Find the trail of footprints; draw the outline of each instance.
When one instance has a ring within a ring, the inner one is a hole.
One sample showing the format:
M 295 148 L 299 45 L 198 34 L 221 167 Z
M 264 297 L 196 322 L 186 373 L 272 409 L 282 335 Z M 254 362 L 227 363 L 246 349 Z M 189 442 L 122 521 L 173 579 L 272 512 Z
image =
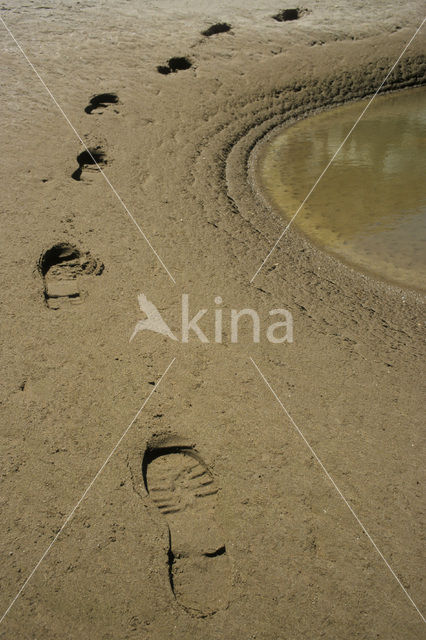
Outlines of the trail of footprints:
M 81 276 L 100 275 L 103 271 L 104 267 L 103 263 L 95 258 L 88 252 L 82 252 L 75 246 L 67 242 L 58 242 L 42 253 L 38 262 L 38 270 L 42 279 L 44 288 L 43 292 L 46 305 L 51 309 L 58 309 L 81 303 L 83 298 L 80 286 Z M 105 154 L 100 145 L 82 150 L 76 157 L 78 166 L 71 176 L 75 181 L 80 181 L 84 170 L 89 169 L 98 170 L 100 166 L 106 164 Z M 103 93 L 92 96 L 84 112 L 90 115 L 94 112 L 101 114 L 110 105 L 117 105 L 119 101 L 116 93 Z
M 41 255 L 38 267 L 44 283 L 44 296 L 47 306 L 52 309 L 58 309 L 66 303 L 76 304 L 82 302 L 79 284 L 80 276 L 90 273 L 101 274 L 103 269 L 102 263 L 98 262 L 88 254 L 83 254 L 73 245 L 66 243 L 57 243 Z M 89 171 L 97 171 L 108 162 L 104 150 L 100 144 L 83 149 L 76 157 L 77 165 L 71 176 L 74 181 L 81 181 L 83 174 Z M 112 108 L 114 112 L 118 113 L 119 98 L 117 94 L 112 91 L 93 95 L 84 110 L 87 115 L 97 114 L 101 115 L 105 109 Z M 157 65 L 157 71 L 163 75 L 167 75 L 192 68 L 192 62 L 188 57 L 180 56 L 170 57 L 165 65 Z M 286 9 L 273 16 L 274 20 L 281 22 L 289 21 L 298 19 L 310 11 L 306 9 L 294 8 L 296 9 Z M 225 22 L 220 22 L 210 26 L 200 33 L 203 37 L 207 38 L 232 31 L 232 26 Z
M 100 144 L 93 147 L 89 147 L 80 152 L 76 158 L 78 166 L 70 177 L 79 182 L 82 178 L 83 171 L 90 170 L 98 171 L 100 167 L 107 164 L 105 153 Z M 86 114 L 90 115 L 94 113 L 100 115 L 111 105 L 118 105 L 119 101 L 118 97 L 116 93 L 102 93 L 94 95 L 90 98 L 89 103 L 84 110 Z M 118 109 L 114 107 L 113 112 L 119 113 Z
M 229 579 L 229 565 L 222 533 L 215 519 L 216 500 L 218 489 L 211 473 L 197 452 L 190 447 L 175 446 L 148 449 L 144 457 L 142 468 L 145 487 L 152 500 L 166 520 L 169 532 L 169 547 L 167 559 L 170 586 L 177 601 L 188 612 L 197 616 L 209 616 L 228 605 L 227 594 Z
M 215 520 L 216 499 L 218 491 L 211 473 L 199 455 L 192 447 L 180 446 L 163 447 L 148 447 L 142 462 L 143 481 L 148 494 L 166 520 L 169 533 L 169 546 L 167 561 L 170 586 L 174 596 L 181 606 L 190 614 L 203 617 L 214 614 L 228 605 L 229 566 L 222 534 Z M 58 309 L 69 304 L 77 304 L 82 301 L 80 281 L 83 276 L 102 274 L 103 264 L 88 253 L 84 253 L 72 244 L 62 242 L 54 245 L 43 253 L 39 260 L 38 269 L 43 281 L 45 303 L 51 309 Z M 107 163 L 104 150 L 100 145 L 82 150 L 77 156 L 77 167 L 71 177 L 80 182 L 84 171 L 98 169 Z M 87 115 L 102 114 L 104 110 L 119 103 L 117 93 L 101 93 L 91 97 L 84 110 Z M 192 63 L 188 57 L 172 57 L 163 65 L 156 67 L 159 73 L 167 75 L 192 68 Z M 272 18 L 280 22 L 298 19 L 309 11 L 301 9 L 285 9 Z M 231 26 L 225 22 L 212 25 L 201 33 L 205 38 L 231 31 Z
M 183 70 L 189 69 L 193 66 L 191 60 L 187 57 L 173 57 L 168 60 L 167 64 L 157 66 L 157 71 L 165 76 Z M 299 19 L 310 12 L 308 9 L 300 8 L 291 8 L 282 10 L 271 18 L 278 22 L 285 22 Z M 232 28 L 227 22 L 221 22 L 212 25 L 200 33 L 201 35 L 207 38 L 220 34 L 230 32 Z

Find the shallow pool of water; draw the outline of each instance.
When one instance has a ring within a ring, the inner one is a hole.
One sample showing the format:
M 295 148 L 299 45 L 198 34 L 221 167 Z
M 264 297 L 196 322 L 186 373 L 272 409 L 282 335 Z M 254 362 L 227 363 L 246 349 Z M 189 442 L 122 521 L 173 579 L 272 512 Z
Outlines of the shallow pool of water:
M 426 89 L 419 88 L 377 97 L 373 102 L 295 219 L 294 224 L 317 245 L 355 267 L 376 277 L 409 288 L 425 291 L 426 191 L 425 186 L 426 164 Z M 310 117 L 284 129 L 264 146 L 259 158 L 258 177 L 261 187 L 274 209 L 279 210 L 285 220 L 290 220 L 366 105 L 366 100 L 339 107 Z

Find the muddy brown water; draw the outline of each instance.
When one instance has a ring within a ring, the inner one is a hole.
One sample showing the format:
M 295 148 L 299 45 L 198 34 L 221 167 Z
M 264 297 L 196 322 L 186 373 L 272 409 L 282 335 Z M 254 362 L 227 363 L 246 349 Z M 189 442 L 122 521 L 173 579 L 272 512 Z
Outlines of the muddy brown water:
M 376 97 L 295 219 L 294 224 L 318 246 L 349 264 L 380 279 L 408 288 L 425 291 L 426 191 L 423 184 L 426 171 L 426 88 L 419 88 Z M 261 187 L 270 203 L 287 221 L 291 219 L 367 104 L 367 101 L 358 101 L 312 116 L 282 130 L 266 144 L 260 154 L 257 174 Z

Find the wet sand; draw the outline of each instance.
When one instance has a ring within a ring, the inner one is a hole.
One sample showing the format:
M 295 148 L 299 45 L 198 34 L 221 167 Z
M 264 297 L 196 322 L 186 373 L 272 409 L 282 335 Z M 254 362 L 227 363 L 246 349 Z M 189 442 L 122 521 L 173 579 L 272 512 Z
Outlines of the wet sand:
M 249 359 L 255 361 L 420 610 L 425 599 L 421 558 L 423 493 L 421 388 L 423 300 L 417 295 L 370 279 L 320 252 L 291 228 L 253 282 L 249 282 L 283 229 L 282 219 L 268 208 L 252 179 L 258 143 L 276 126 L 317 109 L 372 94 L 423 18 L 420 2 L 380 4 L 312 2 L 301 20 L 279 22 L 271 18 L 285 7 L 266 0 L 244 8 L 235 3 L 119 3 L 6 3 L 0 12 L 85 143 L 101 154 L 105 174 L 172 274 L 174 284 L 98 171 L 83 164 L 80 179 L 71 179 L 84 149 L 6 31 L 2 30 L 2 236 L 1 269 L 3 379 L 1 391 L 2 511 L 2 612 L 8 606 L 171 361 L 175 361 L 0 626 L 0 638 L 119 638 L 241 640 L 377 638 L 414 639 L 423 637 L 422 619 Z M 171 523 L 154 502 L 152 491 L 187 473 L 187 458 L 166 458 L 163 475 L 142 470 L 147 451 L 196 449 L 201 473 L 206 472 L 217 493 L 198 511 L 187 498 L 187 482 L 180 498 L 188 506 Z M 61 242 L 79 248 L 79 302 L 56 310 L 47 306 L 38 262 L 43 252 Z M 141 314 L 137 297 L 141 292 L 153 301 L 175 333 L 180 335 L 181 294 L 190 294 L 190 310 L 210 309 L 200 323 L 211 341 L 206 345 L 193 338 L 187 344 L 147 331 L 128 341 Z M 424 83 L 424 35 L 417 37 L 383 89 L 398 89 Z M 294 343 L 275 345 L 263 339 L 270 308 L 287 308 L 294 316 Z M 230 342 L 229 309 L 256 308 L 262 321 L 262 340 L 254 345 L 248 323 L 237 345 Z M 224 340 L 214 343 L 214 297 L 223 297 Z M 93 94 L 116 93 L 119 102 L 85 111 Z M 175 551 L 175 596 L 170 585 L 169 527 L 177 544 Z M 167 73 L 157 71 L 173 58 L 187 57 L 191 67 Z M 200 33 L 216 22 L 229 22 L 232 30 L 207 37 Z M 194 560 L 200 545 L 212 559 Z M 184 603 L 198 599 L 198 612 Z

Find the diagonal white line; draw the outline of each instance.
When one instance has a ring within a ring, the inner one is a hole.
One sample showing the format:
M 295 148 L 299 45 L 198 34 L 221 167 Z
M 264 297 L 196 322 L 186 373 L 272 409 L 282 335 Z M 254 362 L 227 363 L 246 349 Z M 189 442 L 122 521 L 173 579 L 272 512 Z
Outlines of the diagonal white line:
M 49 88 L 35 67 L 26 54 L 22 47 L 13 34 L 1 16 L 0 20 L 27 62 L 44 87 L 54 103 L 76 136 L 90 156 L 94 164 L 101 174 L 121 205 L 144 239 L 174 284 L 177 284 L 174 278 L 140 226 L 105 173 L 96 161 L 89 149 L 62 108 Z
M 292 217 L 259 267 L 249 282 L 252 283 L 278 245 L 281 240 L 321 180 L 358 124 L 363 117 L 369 107 L 380 91 L 402 57 L 421 29 L 426 19 L 425 17 L 420 25 L 407 43 L 399 56 L 386 75 L 378 88 L 369 101 L 336 151 L 333 155 L 328 163 L 317 179 L 312 187 Z
M 65 519 L 62 525 L 24 582 L 15 596 L 12 600 L 0 619 L 1 624 L 41 564 L 70 520 L 73 518 L 74 514 L 104 469 L 126 435 L 160 384 L 174 362 L 176 358 L 174 357 L 139 409 L 132 420 L 126 428 L 117 442 L 85 490 L 76 504 Z
M 416 604 L 396 574 L 370 534 L 355 512 L 354 510 L 324 465 L 321 460 L 289 413 L 288 411 L 254 360 L 250 357 L 252 363 L 290 421 L 321 468 L 324 473 L 335 489 L 373 546 L 403 591 L 406 596 L 420 616 L 423 622 L 426 622 L 425 618 Z

